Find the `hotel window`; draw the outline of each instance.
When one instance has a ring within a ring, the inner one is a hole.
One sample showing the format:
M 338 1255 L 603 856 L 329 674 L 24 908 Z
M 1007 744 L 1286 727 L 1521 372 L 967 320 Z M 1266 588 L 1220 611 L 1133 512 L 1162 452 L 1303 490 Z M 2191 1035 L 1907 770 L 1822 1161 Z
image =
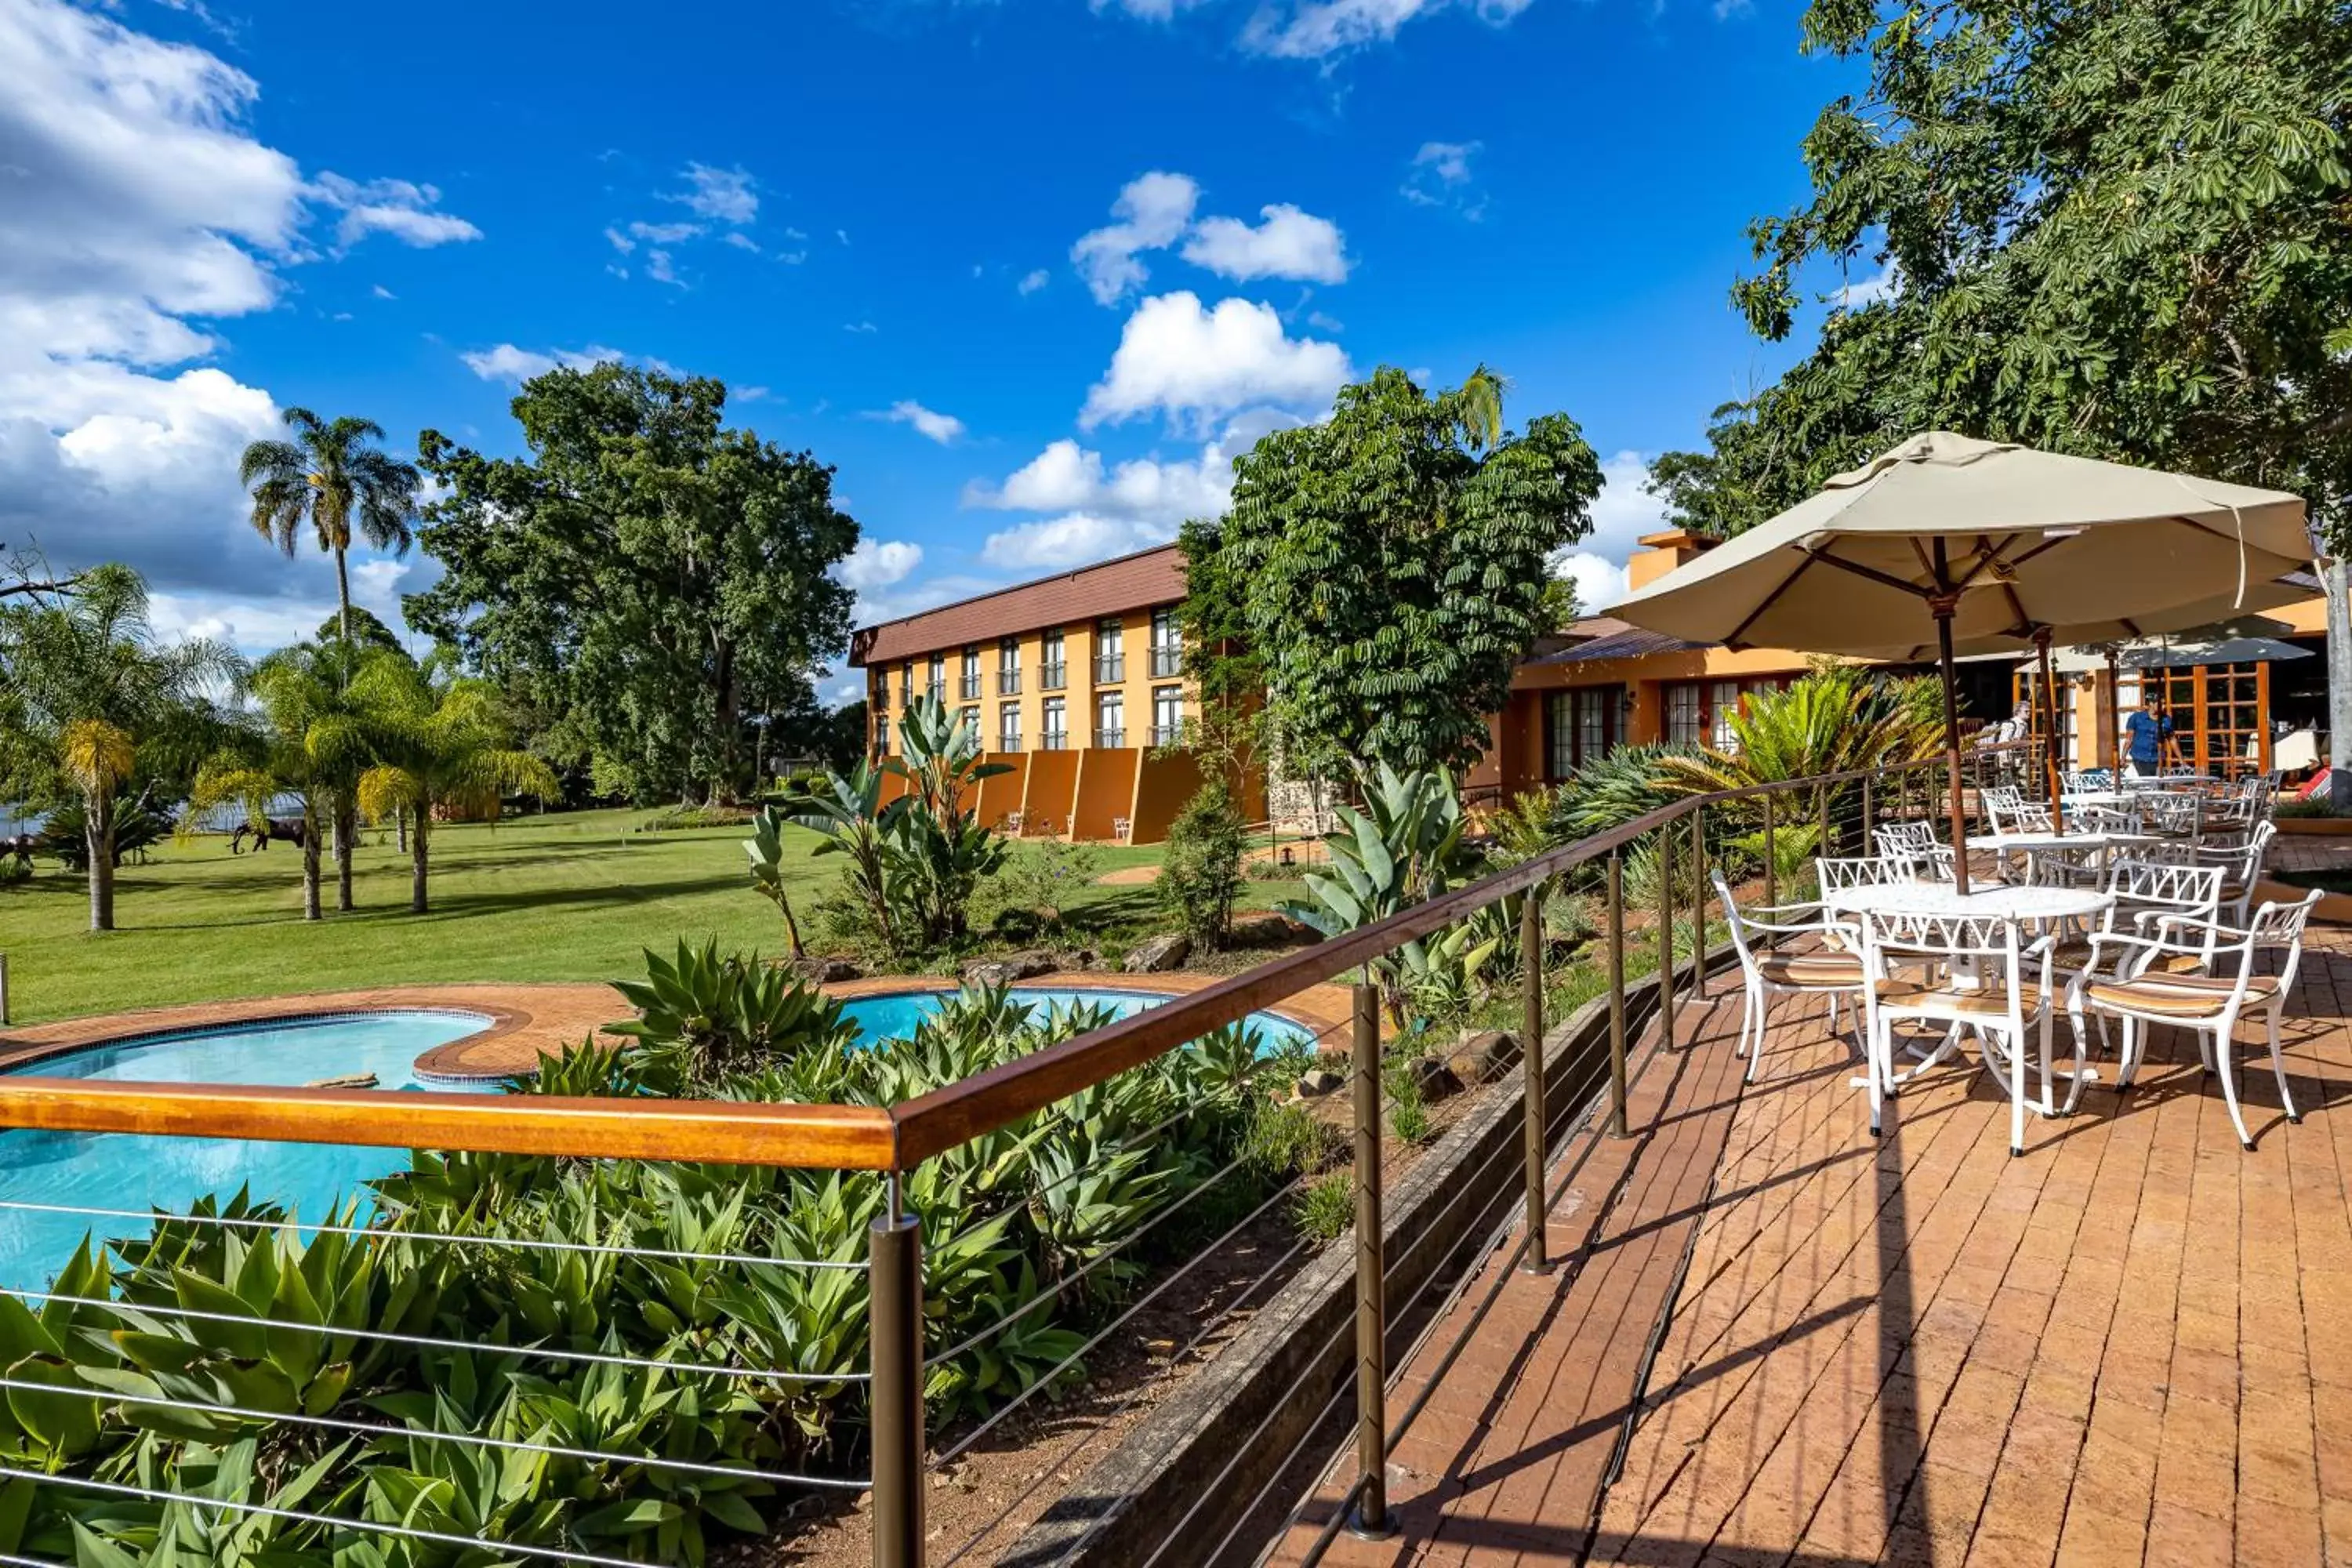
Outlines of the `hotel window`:
M 975 700 L 982 695 L 981 652 L 977 647 L 967 647 L 961 651 L 959 697 L 966 701 Z
M 1152 691 L 1153 713 L 1150 743 L 1155 746 L 1174 745 L 1181 737 L 1182 719 L 1182 688 L 1179 686 L 1156 687 Z
M 945 658 L 943 654 L 934 654 L 929 658 L 927 686 L 927 695 L 931 700 L 944 703 L 945 698 Z
M 1152 612 L 1150 626 L 1150 673 L 1153 679 L 1171 678 L 1181 673 L 1181 637 L 1175 609 L 1164 607 Z
M 1117 748 L 1126 744 L 1123 720 L 1123 694 L 1116 691 L 1099 693 L 1097 699 L 1095 743 L 1097 747 Z
M 1021 689 L 1019 644 L 1016 637 L 1005 637 L 999 642 L 998 690 L 1000 696 L 1018 695 Z
M 1041 637 L 1040 682 L 1041 689 L 1055 690 L 1063 689 L 1066 683 L 1064 632 L 1059 627 L 1044 632 Z
M 1719 751 L 1735 752 L 1738 748 L 1738 740 L 1733 722 L 1740 712 L 1740 686 L 1737 680 L 1715 681 L 1708 689 L 1708 743 Z
M 1115 684 L 1125 679 L 1123 647 L 1123 623 L 1114 618 L 1098 622 L 1096 631 L 1096 647 L 1094 665 L 1094 679 L 1097 684 Z
M 962 726 L 967 726 L 975 742 L 981 739 L 981 711 L 977 704 L 961 708 L 958 711 L 958 723 Z
M 1067 717 L 1066 698 L 1051 697 L 1044 700 L 1040 744 L 1044 751 L 1061 751 L 1067 747 Z
M 1000 704 L 999 725 L 999 750 L 1007 752 L 1018 752 L 1021 749 L 1020 721 L 1020 705 L 1016 701 Z
M 1618 686 L 1574 689 L 1548 694 L 1545 715 L 1549 778 L 1556 782 L 1571 776 L 1580 766 L 1605 754 L 1618 742 L 1625 689 Z
M 1704 692 L 1700 683 L 1672 684 L 1664 689 L 1664 740 L 1670 745 L 1696 746 L 1706 736 Z
M 902 664 L 900 689 L 900 704 L 902 708 L 911 707 L 915 700 L 915 663 L 910 659 Z

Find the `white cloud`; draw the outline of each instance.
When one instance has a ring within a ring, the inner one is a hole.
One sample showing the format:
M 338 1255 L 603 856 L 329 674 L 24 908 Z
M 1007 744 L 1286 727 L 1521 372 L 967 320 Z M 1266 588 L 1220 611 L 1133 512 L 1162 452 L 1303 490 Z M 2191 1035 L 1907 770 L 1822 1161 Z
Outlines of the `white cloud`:
M 890 408 L 872 416 L 889 422 L 909 425 L 924 437 L 940 445 L 950 445 L 966 434 L 966 426 L 961 419 L 930 409 L 913 400 L 901 400 L 893 404 Z
M 1414 205 L 1458 208 L 1474 220 L 1484 213 L 1485 201 L 1475 189 L 1471 162 L 1484 149 L 1481 142 L 1451 142 L 1432 141 L 1423 144 L 1410 162 L 1401 193 Z
M 993 510 L 1041 511 L 1086 511 L 1116 521 L 1142 521 L 1171 527 L 1189 517 L 1222 514 L 1229 501 L 1232 479 L 1228 441 L 1208 443 L 1196 461 L 1162 461 L 1153 457 L 1124 461 L 1107 470 L 1102 455 L 1066 437 L 1051 443 L 1037 457 L 996 485 L 975 480 L 964 489 L 963 505 Z
M 631 254 L 635 248 L 635 240 L 615 227 L 608 226 L 603 231 L 604 237 L 616 251 L 625 256 Z
M 863 320 L 844 324 L 843 330 L 853 334 L 871 334 L 878 332 L 878 327 L 869 320 Z
M 921 545 L 908 542 L 880 542 L 862 537 L 848 557 L 838 564 L 834 574 L 845 585 L 862 594 L 898 584 L 919 567 L 925 554 Z
M 1502 26 L 1524 10 L 1532 0 L 1267 0 L 1255 13 L 1241 36 L 1241 44 L 1249 52 L 1286 58 L 1320 59 L 1391 40 L 1409 21 L 1448 9 L 1466 9 L 1488 26 Z
M 583 372 L 602 363 L 630 363 L 673 376 L 684 374 L 676 366 L 653 356 L 633 355 L 608 346 L 593 344 L 580 349 L 527 350 L 510 342 L 500 342 L 487 350 L 461 353 L 461 361 L 482 380 L 505 381 L 517 384 L 562 367 Z
M 667 249 L 653 248 L 646 252 L 645 267 L 646 276 L 654 280 L 682 288 L 688 287 L 674 269 L 671 254 Z
M 1716 0 L 1711 9 L 1717 21 L 1726 21 L 1736 17 L 1752 15 L 1754 10 L 1753 0 Z
M 634 239 L 655 245 L 673 245 L 704 233 L 703 226 L 696 223 L 677 223 L 656 224 L 633 220 L 628 226 L 628 234 Z M 613 237 L 608 228 L 607 237 Z
M 982 558 L 987 564 L 1007 570 L 1038 572 L 1072 568 L 1161 543 L 1173 537 L 1173 526 L 1136 520 L 1111 519 L 1083 513 L 1025 523 L 990 534 L 983 544 Z
M 372 291 L 373 297 L 381 300 L 392 300 L 397 298 L 392 290 L 380 284 L 373 286 Z
M 1552 563 L 1553 574 L 1574 584 L 1578 606 L 1583 614 L 1595 614 L 1623 599 L 1629 591 L 1627 567 L 1591 552 L 1579 550 L 1565 554 Z
M 749 236 L 738 231 L 730 231 L 722 237 L 723 242 L 730 246 L 756 255 L 761 253 L 761 247 Z
M 1261 208 L 1262 223 L 1255 226 L 1238 218 L 1213 216 L 1200 221 L 1181 252 L 1186 260 L 1224 277 L 1245 282 L 1267 277 L 1337 284 L 1346 280 L 1349 267 L 1340 230 L 1330 220 L 1311 215 L 1290 204 L 1275 204 Z
M 1555 574 L 1576 582 L 1580 603 L 1588 613 L 1602 610 L 1623 597 L 1628 591 L 1626 563 L 1643 536 L 1667 527 L 1663 502 L 1643 490 L 1648 479 L 1648 459 L 1641 451 L 1621 450 L 1602 462 L 1603 488 L 1591 508 L 1591 531 L 1552 563 Z
M 1182 236 L 1191 222 L 1199 195 L 1197 182 L 1183 174 L 1154 171 L 1128 183 L 1112 206 L 1115 223 L 1086 234 L 1074 245 L 1070 257 L 1098 303 L 1112 304 L 1146 280 L 1149 271 L 1137 258 L 1140 251 L 1168 247 Z
M 1345 331 L 1344 323 L 1320 310 L 1309 311 L 1306 319 L 1308 326 L 1321 331 L 1336 333 Z
M 331 563 L 307 545 L 289 562 L 253 531 L 236 474 L 244 444 L 283 430 L 271 393 L 197 361 L 219 349 L 215 326 L 269 308 L 280 296 L 279 267 L 316 255 L 306 234 L 337 212 L 344 241 L 384 232 L 422 244 L 459 237 L 464 220 L 434 211 L 428 186 L 308 178 L 294 159 L 256 139 L 246 119 L 259 85 L 207 50 L 141 34 L 101 9 L 47 0 L 0 0 L 0 52 L 8 84 L 0 95 L 0 541 L 38 544 L 60 569 L 116 558 L 138 566 L 159 595 L 194 616 L 232 597 L 311 629 L 333 599 Z
M 750 224 L 757 216 L 759 202 L 754 177 L 740 167 L 723 169 L 698 163 L 689 163 L 682 173 L 688 184 L 685 191 L 663 195 L 662 199 L 679 204 L 705 219 L 736 225 Z
M 1842 287 L 1831 296 L 1832 302 L 1841 309 L 1856 310 L 1871 304 L 1893 299 L 1900 291 L 1901 279 L 1899 267 L 1890 260 L 1876 275 Z
M 1045 268 L 1038 268 L 1026 273 L 1016 285 L 1018 293 L 1025 297 L 1045 289 L 1050 283 L 1050 274 Z
M 785 238 L 793 241 L 804 241 L 808 237 L 804 232 L 797 228 L 788 226 L 783 231 Z
M 1267 304 L 1227 298 L 1210 310 L 1189 290 L 1145 299 L 1129 318 L 1105 376 L 1090 392 L 1079 419 L 1084 429 L 1160 411 L 1174 425 L 1197 426 L 1253 405 L 1314 405 L 1328 400 L 1350 376 L 1348 355 L 1334 343 L 1288 337 L 1278 314 Z
M 336 232 L 336 244 L 348 248 L 373 233 L 385 233 L 416 248 L 481 239 L 482 232 L 467 219 L 436 210 L 442 195 L 436 187 L 398 179 L 381 179 L 361 183 L 332 173 L 322 173 L 308 190 L 309 196 L 342 213 Z

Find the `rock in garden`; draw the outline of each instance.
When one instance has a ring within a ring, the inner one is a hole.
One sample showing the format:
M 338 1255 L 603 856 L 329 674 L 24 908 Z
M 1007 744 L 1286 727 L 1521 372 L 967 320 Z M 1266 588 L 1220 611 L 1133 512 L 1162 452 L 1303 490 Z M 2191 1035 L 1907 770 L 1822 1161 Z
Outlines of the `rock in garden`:
M 1460 1091 L 1464 1083 L 1449 1068 L 1446 1063 L 1433 1057 L 1422 1057 L 1414 1059 L 1411 1069 L 1424 1101 L 1437 1101 Z
M 816 984 L 830 984 L 855 980 L 861 977 L 861 972 L 855 963 L 840 958 L 805 957 L 793 962 L 789 967 L 796 977 L 805 982 Z
M 1344 1086 L 1346 1080 L 1342 1074 L 1327 1069 L 1317 1069 L 1308 1072 L 1300 1078 L 1297 1086 L 1297 1091 L 1302 1097 L 1318 1098 L 1336 1092 Z
M 1171 933 L 1149 940 L 1129 952 L 1123 965 L 1124 971 L 1132 973 L 1157 973 L 1180 968 L 1190 955 L 1191 939 L 1181 933 Z
M 964 966 L 963 977 L 966 984 L 999 987 L 1053 973 L 1057 966 L 1054 954 L 1034 950 L 1009 954 L 994 959 L 979 961 Z
M 373 1072 L 362 1073 L 325 1078 L 306 1083 L 303 1087 L 310 1089 L 373 1089 L 379 1087 L 379 1077 Z
M 1456 1047 L 1444 1058 L 1444 1066 L 1464 1084 L 1483 1082 L 1497 1075 L 1518 1058 L 1519 1048 L 1514 1034 L 1497 1030 L 1465 1030 Z

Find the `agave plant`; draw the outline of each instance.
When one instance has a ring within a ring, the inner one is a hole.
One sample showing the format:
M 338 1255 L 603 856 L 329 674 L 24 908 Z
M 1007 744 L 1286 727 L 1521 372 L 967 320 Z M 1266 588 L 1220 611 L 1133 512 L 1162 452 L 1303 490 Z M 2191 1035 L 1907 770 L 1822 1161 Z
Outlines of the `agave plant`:
M 606 1032 L 644 1042 L 651 1063 L 675 1063 L 675 1077 L 691 1091 L 708 1090 L 731 1070 L 809 1053 L 848 1050 L 856 1037 L 856 1026 L 844 1016 L 840 1003 L 752 955 L 721 954 L 714 937 L 698 950 L 680 939 L 674 960 L 647 952 L 645 981 L 614 981 L 614 988 L 638 1010 L 638 1018 L 610 1026 Z

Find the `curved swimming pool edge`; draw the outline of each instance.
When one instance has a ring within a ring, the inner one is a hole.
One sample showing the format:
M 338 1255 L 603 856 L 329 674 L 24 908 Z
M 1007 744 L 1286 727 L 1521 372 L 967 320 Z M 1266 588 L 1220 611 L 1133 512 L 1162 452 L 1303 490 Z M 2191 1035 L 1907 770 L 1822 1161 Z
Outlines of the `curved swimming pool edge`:
M 448 1017 L 474 1022 L 478 1027 L 434 1050 L 478 1039 L 499 1022 L 490 1013 L 478 1008 L 405 1004 L 389 1004 L 378 1006 L 348 1006 L 264 1014 L 192 1024 L 164 1025 L 117 1034 L 40 1045 L 0 1061 L 0 1074 L 14 1074 L 33 1067 L 94 1051 L 236 1035 L 265 1029 L 319 1026 L 389 1016 Z

